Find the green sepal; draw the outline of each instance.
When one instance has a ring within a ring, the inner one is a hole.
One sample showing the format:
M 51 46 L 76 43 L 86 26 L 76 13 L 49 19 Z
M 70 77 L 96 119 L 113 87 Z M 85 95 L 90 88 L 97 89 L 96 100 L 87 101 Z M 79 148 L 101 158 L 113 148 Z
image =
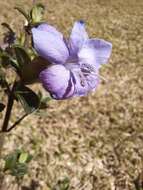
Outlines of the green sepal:
M 39 3 L 35 5 L 34 5 L 30 12 L 31 20 L 32 20 L 32 24 L 38 23 L 42 22 L 44 11 L 45 10 L 44 6 L 40 3 Z
M 22 46 L 24 46 L 26 38 L 25 35 L 26 34 L 21 32 L 18 38 L 17 39 L 17 43 L 21 45 Z

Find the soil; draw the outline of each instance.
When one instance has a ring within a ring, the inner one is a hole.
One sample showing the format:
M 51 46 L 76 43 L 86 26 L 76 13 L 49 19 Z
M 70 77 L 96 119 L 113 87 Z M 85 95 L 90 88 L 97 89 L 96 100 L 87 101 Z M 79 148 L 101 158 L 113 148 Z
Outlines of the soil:
M 110 41 L 113 45 L 113 50 L 111 58 L 108 64 L 102 67 L 100 74 L 106 78 L 107 82 L 102 81 L 96 92 L 92 92 L 87 96 L 63 101 L 49 100 L 47 109 L 42 112 L 28 116 L 18 127 L 5 137 L 5 143 L 3 152 L 3 156 L 18 148 L 22 148 L 31 153 L 34 157 L 29 166 L 29 171 L 22 181 L 18 184 L 14 177 L 4 174 L 2 190 L 64 190 L 60 186 L 68 177 L 69 183 L 69 190 L 143 190 L 143 88 L 143 1 L 139 0 L 78 0 L 42 0 L 46 8 L 45 18 L 47 22 L 53 25 L 67 36 L 69 35 L 74 21 L 83 19 L 87 24 L 87 30 L 90 37 L 94 38 L 98 37 Z M 0 0 L 0 22 L 8 22 L 14 29 L 19 31 L 24 21 L 23 19 L 13 7 L 17 5 L 28 9 L 32 4 L 32 0 Z M 20 113 L 20 106 L 16 105 L 12 118 L 12 122 Z M 41 89 L 44 94 L 47 94 L 40 84 L 31 87 L 35 89 Z M 1 36 L 3 31 L 1 26 L 0 32 Z

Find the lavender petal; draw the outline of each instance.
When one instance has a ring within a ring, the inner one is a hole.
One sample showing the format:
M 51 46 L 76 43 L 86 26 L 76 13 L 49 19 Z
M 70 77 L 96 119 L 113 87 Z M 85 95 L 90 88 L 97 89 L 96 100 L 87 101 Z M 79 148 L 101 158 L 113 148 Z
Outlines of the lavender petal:
M 56 30 L 56 28 L 52 26 L 47 24 L 48 23 L 42 23 L 44 24 L 40 24 L 37 28 L 39 30 L 44 31 L 49 33 L 53 33 L 51 34 L 58 36 L 63 39 L 63 36 L 61 32 L 60 34 L 60 32 Z
M 52 65 L 52 66 L 44 70 L 40 73 L 39 77 L 45 89 L 50 93 L 53 98 L 58 99 L 64 99 L 68 98 L 72 96 L 74 92 L 74 85 L 72 80 L 71 77 L 70 71 L 66 69 L 63 65 Z
M 44 31 L 40 29 L 36 28 L 33 28 L 32 31 L 34 47 L 39 55 L 44 58 L 53 63 L 64 64 L 67 59 L 69 55 L 69 52 L 63 40 L 60 35 L 55 35 L 55 33 L 50 31 Z
M 103 64 L 107 63 L 109 58 L 111 54 L 112 46 L 112 44 L 104 40 L 100 39 L 88 39 L 83 45 L 81 49 L 78 54 L 78 56 L 80 64 L 88 64 L 94 66 L 97 70 L 99 69 L 101 64 Z
M 82 46 L 84 42 L 88 39 L 88 35 L 85 29 L 85 23 L 82 21 L 79 21 L 75 22 L 75 23 L 72 30 L 69 41 L 69 45 L 70 55 L 73 56 L 77 55 L 77 54 L 79 50 Z

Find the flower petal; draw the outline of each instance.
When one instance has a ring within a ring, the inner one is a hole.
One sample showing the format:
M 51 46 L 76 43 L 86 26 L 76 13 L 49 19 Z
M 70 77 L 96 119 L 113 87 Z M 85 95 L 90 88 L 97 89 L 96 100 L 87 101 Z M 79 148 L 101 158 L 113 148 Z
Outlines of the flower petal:
M 81 64 L 85 63 L 93 66 L 97 69 L 99 68 L 101 64 L 106 64 L 111 54 L 112 46 L 112 44 L 104 40 L 100 39 L 88 39 L 84 44 L 78 54 L 80 64 Z
M 90 69 L 85 66 L 87 65 L 82 65 L 81 69 L 78 64 L 78 67 L 74 64 L 71 70 L 72 73 L 74 78 L 75 89 L 74 96 L 82 96 L 86 95 L 91 91 L 96 89 L 99 83 L 99 79 L 98 74 L 95 70 L 90 70 Z
M 80 72 L 72 71 L 75 83 L 75 89 L 74 96 L 82 96 L 87 95 L 88 91 L 88 85 L 86 80 L 84 80 L 86 79 L 82 77 Z
M 82 46 L 84 42 L 88 39 L 88 34 L 86 32 L 85 27 L 85 23 L 82 21 L 79 21 L 75 22 L 75 23 L 72 30 L 69 41 L 69 45 L 70 55 L 73 56 L 77 55 L 77 54 L 79 50 Z
M 99 74 L 98 70 L 93 67 L 90 65 L 83 64 L 82 66 L 81 64 L 81 71 L 84 77 L 87 82 L 88 86 L 88 91 L 95 90 L 97 87 L 99 83 Z
M 50 33 L 51 33 L 58 36 L 63 39 L 63 36 L 61 32 L 60 34 L 60 32 L 56 30 L 56 28 L 52 26 L 47 24 L 48 23 L 45 23 L 41 24 L 36 28 L 42 31 L 44 31 Z
M 44 26 L 44 25 L 39 28 L 33 28 L 32 31 L 34 47 L 39 55 L 44 58 L 51 62 L 57 63 L 60 64 L 64 64 L 67 59 L 69 55 L 69 53 L 68 49 L 65 44 L 61 35 L 58 35 L 56 31 L 54 29 L 50 28 L 48 28 Z
M 39 77 L 42 83 L 46 90 L 50 93 L 53 98 L 58 99 L 64 99 L 68 98 L 72 96 L 74 92 L 74 88 L 73 79 L 71 76 L 71 75 L 70 71 L 66 69 L 63 65 L 52 65 L 52 66 L 44 70 L 40 73 Z

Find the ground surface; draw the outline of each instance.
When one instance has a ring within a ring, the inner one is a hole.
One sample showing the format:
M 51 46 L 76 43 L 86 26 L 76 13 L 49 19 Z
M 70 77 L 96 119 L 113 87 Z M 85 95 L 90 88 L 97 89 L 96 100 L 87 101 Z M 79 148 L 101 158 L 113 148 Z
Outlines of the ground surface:
M 41 1 L 46 5 L 47 11 L 45 16 L 48 22 L 57 27 L 67 35 L 69 32 L 74 21 L 80 19 L 87 21 L 87 29 L 90 36 L 103 38 L 113 43 L 113 51 L 109 65 L 104 67 L 101 72 L 103 76 L 107 79 L 107 83 L 103 82 L 95 93 L 90 94 L 89 97 L 77 98 L 66 101 L 50 101 L 46 112 L 41 116 L 34 115 L 27 118 L 23 121 L 19 127 L 6 137 L 6 141 L 4 155 L 18 147 L 22 147 L 34 154 L 34 158 L 31 163 L 29 175 L 25 177 L 21 185 L 23 190 L 53 190 L 56 183 L 66 177 L 70 179 L 70 186 L 69 190 L 141 190 L 143 181 L 143 84 L 143 2 L 140 0 L 126 0 L 122 1 L 114 0 L 45 0 Z M 17 29 L 21 26 L 22 17 L 18 17 L 17 11 L 13 11 L 13 7 L 17 4 L 28 8 L 31 4 L 31 0 L 0 0 L 0 22 L 7 21 L 12 24 L 13 27 Z M 17 190 L 17 185 L 12 177 L 5 176 L 4 185 L 3 189 L 10 190 Z M 32 183 L 37 185 L 32 187 Z

